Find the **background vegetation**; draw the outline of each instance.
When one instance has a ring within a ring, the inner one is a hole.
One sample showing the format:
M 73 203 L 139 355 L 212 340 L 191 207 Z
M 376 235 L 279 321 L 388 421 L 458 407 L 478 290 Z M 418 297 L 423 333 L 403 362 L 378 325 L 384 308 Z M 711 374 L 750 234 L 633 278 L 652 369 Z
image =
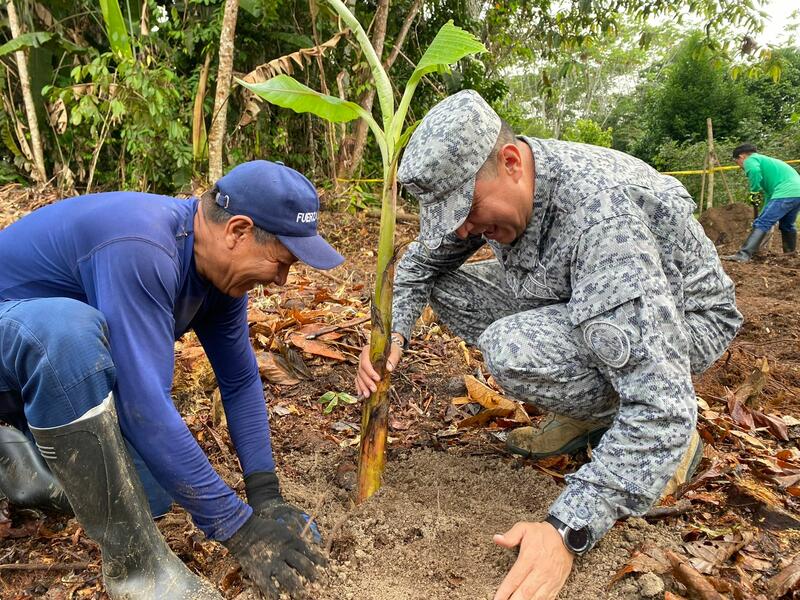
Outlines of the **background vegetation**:
M 349 5 L 368 29 L 395 81 L 405 81 L 437 31 L 448 19 L 477 35 L 490 52 L 461 61 L 451 74 L 430 75 L 417 92 L 410 117 L 418 118 L 441 97 L 467 87 L 479 90 L 520 133 L 610 146 L 637 155 L 662 171 L 703 167 L 707 117 L 713 118 L 719 158 L 725 163 L 733 146 L 746 140 L 783 159 L 800 158 L 800 48 L 760 46 L 752 40 L 762 18 L 750 0 L 697 0 L 683 2 L 583 0 L 556 8 L 550 0 L 482 2 L 478 0 L 350 0 Z M 118 4 L 112 0 L 14 0 L 23 36 L 13 36 L 5 10 L 0 18 L 1 41 L 0 182 L 33 182 L 35 167 L 15 50 L 25 50 L 48 178 L 67 194 L 115 187 L 164 193 L 186 192 L 208 178 L 207 134 L 214 119 L 214 93 L 225 0 L 119 0 L 120 19 L 125 35 L 112 34 L 103 8 Z M 313 88 L 354 100 L 373 110 L 367 62 L 332 11 L 316 0 L 239 0 L 232 68 L 238 78 L 255 71 L 256 80 L 286 72 Z M 223 148 L 223 168 L 254 158 L 278 159 L 308 174 L 320 185 L 333 186 L 336 179 L 380 177 L 380 156 L 369 136 L 360 136 L 356 124 L 332 125 L 273 106 L 256 106 L 246 90 L 234 84 L 228 97 Z M 728 179 L 743 199 L 741 174 Z M 698 193 L 700 177 L 684 178 L 691 191 Z

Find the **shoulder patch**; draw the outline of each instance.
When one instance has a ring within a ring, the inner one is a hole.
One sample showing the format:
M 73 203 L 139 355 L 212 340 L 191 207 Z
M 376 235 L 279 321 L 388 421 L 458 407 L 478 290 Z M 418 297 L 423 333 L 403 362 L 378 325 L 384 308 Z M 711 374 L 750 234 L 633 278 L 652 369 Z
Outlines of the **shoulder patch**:
M 621 368 L 629 361 L 631 349 L 630 340 L 624 330 L 617 325 L 609 321 L 599 320 L 588 324 L 584 330 L 584 339 L 589 349 L 604 363 L 614 368 Z

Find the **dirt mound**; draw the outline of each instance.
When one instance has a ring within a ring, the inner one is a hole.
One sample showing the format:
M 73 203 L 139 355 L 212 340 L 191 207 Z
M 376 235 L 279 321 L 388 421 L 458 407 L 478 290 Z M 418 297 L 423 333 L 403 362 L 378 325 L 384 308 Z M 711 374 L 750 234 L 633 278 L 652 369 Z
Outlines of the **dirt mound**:
M 753 209 L 749 204 L 737 203 L 732 203 L 722 206 L 714 207 L 703 212 L 699 220 L 707 236 L 716 244 L 727 244 L 733 242 L 740 242 L 744 240 L 751 228 L 753 217 Z

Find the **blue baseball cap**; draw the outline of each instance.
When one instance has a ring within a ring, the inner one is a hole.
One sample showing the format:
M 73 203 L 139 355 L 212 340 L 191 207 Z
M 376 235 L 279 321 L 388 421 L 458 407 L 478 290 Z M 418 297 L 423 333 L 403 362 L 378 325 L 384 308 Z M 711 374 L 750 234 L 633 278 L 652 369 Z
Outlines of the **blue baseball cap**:
M 315 187 L 306 177 L 285 165 L 263 160 L 255 160 L 238 165 L 216 182 L 218 192 L 215 200 L 218 205 L 231 214 L 248 216 L 260 228 L 276 236 L 297 259 L 317 269 L 331 269 L 342 264 L 344 258 L 317 233 L 317 218 L 319 210 L 319 200 Z

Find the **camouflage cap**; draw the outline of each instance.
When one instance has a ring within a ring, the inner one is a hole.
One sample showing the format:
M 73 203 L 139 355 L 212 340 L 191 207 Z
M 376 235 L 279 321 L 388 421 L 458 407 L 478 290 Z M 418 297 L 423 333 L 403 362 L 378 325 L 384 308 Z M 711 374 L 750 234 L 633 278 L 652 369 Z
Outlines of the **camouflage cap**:
M 398 180 L 420 201 L 420 242 L 431 248 L 438 247 L 446 235 L 456 230 L 466 219 L 471 209 L 477 173 L 488 157 L 495 144 L 501 128 L 501 119 L 482 97 L 475 90 L 464 90 L 445 99 L 433 107 L 422 120 L 410 140 L 398 171 Z

